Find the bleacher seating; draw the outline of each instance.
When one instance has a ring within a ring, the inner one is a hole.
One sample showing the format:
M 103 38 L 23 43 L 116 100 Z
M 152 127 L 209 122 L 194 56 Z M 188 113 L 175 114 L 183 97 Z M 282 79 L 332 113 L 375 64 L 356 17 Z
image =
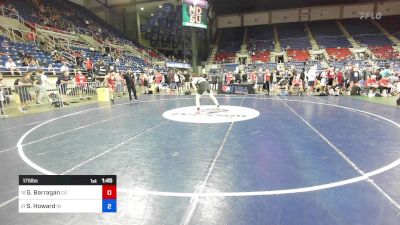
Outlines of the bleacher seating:
M 326 48 L 326 50 L 331 59 L 336 60 L 342 60 L 347 58 L 351 56 L 352 55 L 351 51 L 347 48 L 343 48 L 337 47 L 339 48 Z
M 348 60 L 334 61 L 332 61 L 329 63 L 331 67 L 338 68 L 338 69 L 342 69 L 348 66 L 353 66 L 357 65 L 362 68 L 371 67 L 372 67 L 374 62 L 370 61 L 363 60 L 349 59 Z
M 399 20 L 400 22 L 400 16 L 389 16 L 387 17 L 382 17 L 380 21 L 379 19 L 379 23 L 391 34 L 400 39 L 400 25 Z
M 342 32 L 334 21 L 314 21 L 316 22 L 311 22 L 309 23 L 309 27 L 314 37 L 333 36 L 342 36 L 343 34 Z
M 289 49 L 287 50 L 287 54 L 288 56 L 290 61 L 305 61 L 309 60 L 310 56 L 308 50 L 297 50 Z
M 280 43 L 282 48 L 287 49 L 293 49 L 300 50 L 311 49 L 312 47 L 310 42 L 308 38 L 291 38 L 289 39 L 280 39 Z
M 352 37 L 356 41 L 362 46 L 390 46 L 394 43 L 391 40 L 386 37 L 386 35 L 381 32 L 371 21 L 367 20 L 357 20 L 351 19 L 353 20 L 346 20 L 342 21 L 342 22 L 344 26 Z
M 110 43 L 128 44 L 136 48 L 140 51 L 148 53 L 153 58 L 160 58 L 159 54 L 151 50 L 146 49 L 129 39 L 119 31 L 96 16 L 91 12 L 83 7 L 69 1 L 57 0 L 43 0 L 34 2 L 30 0 L 5 0 L 1 2 L 2 6 L 16 9 L 19 16 L 32 25 L 37 24 L 55 29 L 56 32 L 68 31 L 84 28 L 91 35 L 101 43 L 103 39 L 112 42 Z M 33 55 L 40 63 L 40 65 L 46 65 L 51 64 L 56 68 L 61 66 L 60 62 L 57 63 L 52 60 L 50 53 L 39 50 L 39 47 L 33 43 L 27 44 L 15 43 L 11 43 L 12 47 L 9 49 L 2 49 L 3 52 L 9 52 L 13 58 L 16 51 L 22 50 Z M 146 62 L 140 58 L 128 56 L 123 53 L 117 68 L 121 70 L 131 69 L 143 71 L 146 66 Z M 71 47 L 70 53 L 75 52 L 79 52 L 84 57 L 91 57 L 95 62 L 102 59 L 109 63 L 113 63 L 109 57 L 105 57 L 99 52 L 92 51 L 80 44 L 83 47 Z M 89 25 L 85 24 L 85 20 L 91 21 Z M 20 66 L 20 60 L 15 60 L 18 66 Z M 0 63 L 5 64 L 4 59 Z M 49 18 L 54 17 L 54 19 Z
M 378 59 L 385 59 L 383 60 L 397 58 L 399 55 L 399 53 L 391 46 L 371 46 L 370 49 L 373 53 Z
M 310 22 L 309 25 L 311 31 L 317 43 L 320 47 L 327 48 L 336 48 L 338 47 L 343 48 L 347 48 L 351 46 L 351 45 L 347 39 L 334 21 L 316 21 L 314 22 Z
M 290 68 L 293 67 L 298 71 L 302 71 L 305 67 L 305 62 L 286 62 L 285 65 L 286 68 Z
M 368 20 L 352 19 L 348 19 L 350 20 L 343 20 L 342 23 L 350 35 L 354 36 L 354 35 L 373 34 L 378 34 L 382 32 L 373 24 Z
M 308 61 L 307 63 L 306 61 L 305 69 L 307 70 L 312 66 L 316 66 L 317 70 L 322 70 L 323 68 L 322 63 L 319 61 Z
M 61 67 L 61 65 L 62 64 L 53 62 L 50 53 L 43 51 L 39 49 L 39 46 L 34 43 L 19 43 L 10 41 L 7 37 L 0 36 L 0 43 L 3 43 L 4 41 L 8 42 L 8 47 L 1 44 L 0 47 L 0 52 L 8 55 L 1 56 L 0 66 L 4 66 L 8 59 L 8 58 L 12 58 L 18 67 L 23 67 L 22 63 L 22 59 L 18 56 L 18 52 L 23 51 L 24 54 L 28 54 L 39 61 L 39 65 L 47 67 L 49 63 L 50 64 L 53 64 L 54 67 Z
M 303 23 L 288 23 L 286 24 L 279 24 L 277 25 L 278 35 L 280 39 L 293 38 L 302 38 L 307 37 Z
M 393 43 L 392 41 L 387 38 L 385 34 L 365 34 L 363 35 L 353 35 L 353 38 L 362 45 L 367 46 L 383 46 L 392 45 Z
M 270 51 L 258 51 L 253 53 L 252 52 L 251 57 L 253 62 L 268 62 L 270 61 L 270 57 L 271 53 Z
M 239 65 L 237 64 L 225 64 L 220 68 L 224 71 L 229 72 L 234 72 L 235 70 Z
M 274 32 L 272 28 L 272 26 L 251 26 L 253 27 L 248 27 L 247 31 L 248 47 L 249 54 L 251 55 L 253 63 L 254 62 L 267 62 L 269 61 L 270 51 L 274 49 L 275 47 L 274 36 Z
M 221 34 L 220 43 L 228 43 L 232 42 L 239 43 L 237 42 L 242 43 L 243 39 L 244 32 L 243 28 L 226 28 L 220 30 Z
M 315 38 L 317 43 L 320 47 L 329 48 L 337 48 L 335 47 L 348 48 L 352 46 L 345 36 L 318 36 Z
M 136 47 L 139 51 L 145 49 L 144 47 L 129 38 L 117 29 L 110 25 L 82 6 L 69 1 L 59 0 L 47 0 L 35 1 L 36 3 L 30 0 L 4 0 L 0 3 L 4 6 L 15 8 L 23 19 L 29 23 L 33 24 L 37 24 L 55 29 L 61 31 L 79 31 L 85 30 L 84 33 L 92 35 L 95 39 L 101 43 L 105 40 L 109 41 L 113 43 L 126 44 Z M 158 53 L 152 52 L 150 56 L 159 58 L 160 56 Z M 48 13 L 49 10 L 42 10 L 44 9 L 51 9 L 52 14 Z M 85 20 L 89 21 L 89 25 L 85 24 Z M 51 17 L 54 17 L 58 19 L 48 19 Z
M 305 29 L 303 23 L 290 23 L 288 24 L 278 24 L 277 26 L 278 34 L 280 41 L 281 47 L 285 49 L 288 48 L 297 50 L 302 49 L 311 49 L 311 44 L 306 34 Z
M 250 70 L 246 72 L 257 70 L 255 71 L 257 71 L 261 68 L 264 72 L 267 69 L 271 70 L 269 71 L 276 70 L 277 68 L 277 63 L 268 62 L 270 63 L 268 63 L 254 63 L 250 65 L 249 66 L 248 70 Z
M 221 34 L 221 38 L 219 43 L 217 52 L 214 58 L 214 62 L 219 63 L 233 63 L 236 56 L 237 52 L 239 52 L 242 44 L 243 38 L 243 29 L 241 28 L 226 28 L 228 29 L 224 29 L 220 30 Z
M 378 66 L 382 68 L 388 65 L 392 68 L 393 68 L 393 71 L 400 71 L 400 58 L 392 58 L 394 59 L 377 60 L 376 63 Z

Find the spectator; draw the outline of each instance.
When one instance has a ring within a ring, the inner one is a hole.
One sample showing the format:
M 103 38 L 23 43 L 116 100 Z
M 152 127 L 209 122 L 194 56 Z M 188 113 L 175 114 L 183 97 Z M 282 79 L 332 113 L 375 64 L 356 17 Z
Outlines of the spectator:
M 375 92 L 378 88 L 379 87 L 378 83 L 376 79 L 376 75 L 372 75 L 372 76 L 367 78 L 366 84 L 368 95 L 368 97 L 373 97 L 375 96 Z
M 66 62 L 64 62 L 61 67 L 60 69 L 60 73 L 64 74 L 66 71 L 69 75 L 69 68 Z
M 269 95 L 270 93 L 270 88 L 271 74 L 269 70 L 268 69 L 265 71 L 264 78 L 264 87 L 267 91 L 267 94 L 265 95 Z
M 71 83 L 71 78 L 69 77 L 69 73 L 68 71 L 64 71 L 64 72 L 60 74 L 56 82 L 56 83 L 59 88 L 59 92 L 61 96 L 61 106 L 65 105 L 69 105 L 69 103 L 65 101 L 65 100 L 67 96 L 67 92 L 68 84 Z
M 90 58 L 86 58 L 85 65 L 88 75 L 89 76 L 91 76 L 93 73 L 93 62 Z
M 22 76 L 22 74 L 19 68 L 18 69 L 15 63 L 12 58 L 9 58 L 7 62 L 5 64 L 5 68 L 10 72 L 12 76 L 14 76 L 14 72 L 17 71 L 19 74 L 20 75 Z
M 48 79 L 43 70 L 38 70 L 36 73 L 36 84 L 38 87 L 39 94 L 38 95 L 37 100 L 37 104 L 42 104 L 43 97 L 46 96 L 48 99 L 47 93 L 47 89 Z
M 303 84 L 301 78 L 300 80 L 300 75 L 298 75 L 293 79 L 291 87 L 291 92 L 293 93 L 297 93 L 299 95 L 302 93 L 303 89 Z
M 158 92 L 161 92 L 163 83 L 163 76 L 160 72 L 156 72 L 155 75 L 155 85 L 157 86 Z
M 392 86 L 389 80 L 389 77 L 387 76 L 383 76 L 381 80 L 379 82 L 379 87 L 380 93 L 381 93 L 383 97 L 388 97 L 386 96 L 391 93 L 390 92 Z
M 190 75 L 186 72 L 188 71 L 184 71 L 183 77 L 184 75 L 184 81 L 185 91 L 188 91 L 186 92 L 190 91 L 191 87 L 190 89 Z M 214 83 L 214 79 L 212 83 L 216 86 L 216 78 Z M 215 77 L 214 75 L 213 77 Z
M 123 78 L 120 74 L 121 73 L 116 72 L 114 73 L 115 79 L 115 92 L 118 98 L 122 97 L 121 96 L 121 92 L 122 94 L 125 85 L 123 83 L 124 79 Z
M 0 111 L 1 115 L 0 116 L 1 118 L 5 118 L 9 116 L 4 113 L 4 103 L 3 103 L 5 99 L 4 98 L 4 91 L 3 93 L 4 88 L 6 85 L 4 79 L 3 81 L 3 76 L 0 72 Z
M 83 96 L 87 87 L 87 79 L 85 75 L 80 71 L 77 71 L 76 75 L 75 76 L 75 83 L 78 90 L 80 99 L 83 99 Z
M 104 81 L 105 84 L 109 90 L 110 98 L 111 102 L 113 103 L 115 102 L 114 98 L 115 84 L 115 74 L 116 73 L 113 72 L 109 73 L 105 76 Z
M 33 83 L 31 79 L 32 74 L 30 73 L 25 73 L 23 77 L 22 78 L 18 80 L 17 85 L 18 85 L 16 88 L 20 98 L 21 106 L 19 107 L 18 108 L 21 113 L 28 113 L 27 107 L 32 98 L 30 94 L 30 89 L 33 85 Z
M 359 86 L 358 82 L 350 81 L 349 89 L 350 91 L 350 95 L 360 95 L 361 93 L 361 88 Z
M 55 67 L 54 69 L 52 64 L 49 64 L 47 70 L 47 75 L 51 75 L 55 76 L 56 74 Z
M 317 74 L 316 73 L 316 68 L 315 66 L 311 66 L 308 72 L 307 72 L 308 88 L 308 92 L 309 94 L 313 93 L 314 89 L 315 82 Z

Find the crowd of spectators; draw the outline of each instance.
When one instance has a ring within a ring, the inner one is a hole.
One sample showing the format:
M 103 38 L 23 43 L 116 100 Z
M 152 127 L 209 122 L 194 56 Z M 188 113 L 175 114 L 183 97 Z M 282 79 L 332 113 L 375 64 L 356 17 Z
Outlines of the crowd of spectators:
M 253 85 L 257 92 L 269 95 L 272 92 L 278 95 L 299 95 L 303 94 L 312 95 L 319 95 L 323 96 L 328 95 L 365 95 L 371 97 L 380 96 L 384 97 L 397 95 L 400 91 L 400 80 L 399 62 L 392 64 L 386 64 L 384 68 L 374 67 L 367 64 L 361 66 L 358 64 L 348 64 L 340 68 L 329 67 L 329 68 L 319 68 L 315 65 L 310 64 L 301 69 L 291 66 L 284 68 L 271 69 L 264 66 L 266 64 L 257 64 L 257 66 L 244 66 L 239 71 L 238 67 L 234 70 L 215 70 L 209 75 L 214 84 L 244 83 Z

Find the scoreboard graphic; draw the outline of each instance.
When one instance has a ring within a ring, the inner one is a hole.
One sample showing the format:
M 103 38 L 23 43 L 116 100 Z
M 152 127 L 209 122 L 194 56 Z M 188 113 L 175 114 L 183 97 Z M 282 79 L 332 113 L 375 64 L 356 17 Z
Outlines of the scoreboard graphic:
M 182 20 L 183 26 L 188 26 L 202 28 L 207 29 L 208 22 L 207 15 L 207 10 L 208 2 L 204 0 L 183 0 L 182 9 Z
M 22 213 L 113 213 L 117 212 L 117 179 L 116 175 L 19 175 L 19 212 Z

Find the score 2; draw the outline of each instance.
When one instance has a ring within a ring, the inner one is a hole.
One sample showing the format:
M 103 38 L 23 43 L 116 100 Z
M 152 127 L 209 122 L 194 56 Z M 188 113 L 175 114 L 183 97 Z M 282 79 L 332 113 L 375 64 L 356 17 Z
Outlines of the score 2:
M 116 212 L 116 202 L 117 194 L 116 185 L 102 185 L 102 211 L 105 212 Z

